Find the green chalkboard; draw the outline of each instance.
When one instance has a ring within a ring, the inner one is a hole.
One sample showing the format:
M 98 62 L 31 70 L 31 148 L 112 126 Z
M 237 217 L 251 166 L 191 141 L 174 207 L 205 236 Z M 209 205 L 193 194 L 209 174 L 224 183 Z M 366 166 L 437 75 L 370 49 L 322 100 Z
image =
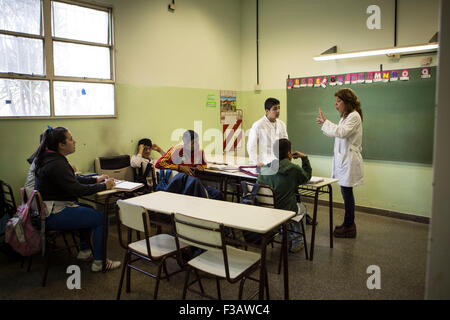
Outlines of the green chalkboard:
M 436 67 L 431 67 L 431 78 L 424 79 L 420 78 L 421 68 L 410 69 L 409 81 L 381 82 L 366 84 L 350 84 L 339 86 L 297 88 L 287 89 L 287 120 L 288 134 L 294 149 L 312 155 L 333 155 L 334 138 L 325 137 L 316 121 L 319 106 L 321 107 L 327 119 L 337 124 L 339 120 L 339 114 L 336 110 L 334 93 L 341 88 L 348 87 L 353 89 L 360 99 L 363 113 L 363 147 L 362 155 L 364 159 L 384 160 L 428 164 L 432 164 L 434 124 L 436 76 Z

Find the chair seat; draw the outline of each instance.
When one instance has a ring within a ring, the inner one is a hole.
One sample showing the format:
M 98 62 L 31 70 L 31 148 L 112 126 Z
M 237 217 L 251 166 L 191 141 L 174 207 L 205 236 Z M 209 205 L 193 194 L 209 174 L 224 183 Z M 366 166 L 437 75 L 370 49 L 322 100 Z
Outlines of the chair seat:
M 243 272 L 259 260 L 262 256 L 258 253 L 241 250 L 227 245 L 227 252 L 230 276 L 231 280 L 237 277 Z M 224 278 L 226 277 L 222 251 L 206 251 L 188 262 L 189 265 L 199 270 Z
M 174 237 L 168 234 L 158 234 L 149 238 L 150 240 L 151 253 L 153 258 L 158 258 L 163 256 L 174 252 L 177 250 L 175 241 Z M 138 253 L 143 255 L 148 256 L 147 248 L 145 239 L 138 241 L 129 244 L 128 247 L 132 250 Z M 186 244 L 180 241 L 180 249 L 181 249 L 187 246 Z

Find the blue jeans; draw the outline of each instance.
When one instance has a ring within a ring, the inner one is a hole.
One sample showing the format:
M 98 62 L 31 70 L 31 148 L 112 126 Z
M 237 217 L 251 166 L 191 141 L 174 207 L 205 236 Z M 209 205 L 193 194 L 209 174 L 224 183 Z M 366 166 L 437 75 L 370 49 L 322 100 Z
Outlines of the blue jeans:
M 353 188 L 351 187 L 345 187 L 341 186 L 341 192 L 344 200 L 345 212 L 344 222 L 344 226 L 348 227 L 353 225 L 354 223 L 355 213 L 354 215 L 355 202 L 353 192 Z
M 214 188 L 207 186 L 205 186 L 206 189 L 208 193 L 208 197 L 211 199 L 220 200 L 224 200 L 224 198 L 222 192 Z
M 95 260 L 102 260 L 103 254 L 103 237 L 104 215 L 102 212 L 96 210 L 92 207 L 88 205 L 79 203 L 80 207 L 67 207 L 61 211 L 46 218 L 46 226 L 47 230 L 57 230 L 80 229 L 86 229 L 90 239 L 92 232 L 93 234 L 93 255 Z M 80 249 L 83 250 L 89 249 L 88 242 L 85 241 L 81 243 Z M 108 219 L 108 227 L 109 225 L 109 217 Z

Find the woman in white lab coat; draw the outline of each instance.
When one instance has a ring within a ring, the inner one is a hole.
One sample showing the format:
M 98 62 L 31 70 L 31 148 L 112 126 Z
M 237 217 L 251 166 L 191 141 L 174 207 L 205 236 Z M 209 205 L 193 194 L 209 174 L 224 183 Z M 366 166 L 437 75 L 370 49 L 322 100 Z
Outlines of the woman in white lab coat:
M 356 237 L 356 225 L 354 221 L 355 217 L 354 213 L 355 203 L 353 192 L 353 187 L 364 184 L 363 165 L 363 160 L 361 155 L 362 145 L 362 119 L 363 119 L 360 102 L 357 96 L 352 89 L 346 88 L 338 90 L 335 94 L 336 101 L 335 104 L 337 110 L 341 116 L 339 123 L 335 124 L 326 119 L 321 109 L 319 108 L 320 115 L 317 119 L 317 123 L 321 125 L 323 133 L 327 136 L 335 138 L 333 163 L 332 164 L 332 177 L 338 179 L 338 183 L 341 187 L 341 192 L 344 200 L 345 208 L 345 216 L 343 224 L 335 228 L 334 233 L 335 237 L 353 238 Z

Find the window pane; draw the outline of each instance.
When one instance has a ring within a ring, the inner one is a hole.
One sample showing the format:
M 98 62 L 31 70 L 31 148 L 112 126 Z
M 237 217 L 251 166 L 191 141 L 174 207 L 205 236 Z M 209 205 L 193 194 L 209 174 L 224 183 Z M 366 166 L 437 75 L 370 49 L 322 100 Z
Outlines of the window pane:
M 109 48 L 59 42 L 54 42 L 54 72 L 56 76 L 65 76 L 82 77 L 106 79 L 110 79 L 110 55 Z
M 52 2 L 53 10 L 53 36 L 57 37 L 108 44 L 108 31 L 109 19 L 108 12 L 83 7 L 79 6 L 56 2 Z
M 39 35 L 41 28 L 41 0 L 0 0 L 0 29 L 10 31 Z
M 4 35 L 0 35 L 0 72 L 9 72 L 34 75 L 44 75 L 43 48 L 43 40 Z
M 42 81 L 11 79 L 0 79 L 0 116 L 50 116 L 49 81 Z
M 59 116 L 78 115 L 114 115 L 114 84 L 108 84 L 86 83 L 76 82 L 54 82 L 55 115 Z

